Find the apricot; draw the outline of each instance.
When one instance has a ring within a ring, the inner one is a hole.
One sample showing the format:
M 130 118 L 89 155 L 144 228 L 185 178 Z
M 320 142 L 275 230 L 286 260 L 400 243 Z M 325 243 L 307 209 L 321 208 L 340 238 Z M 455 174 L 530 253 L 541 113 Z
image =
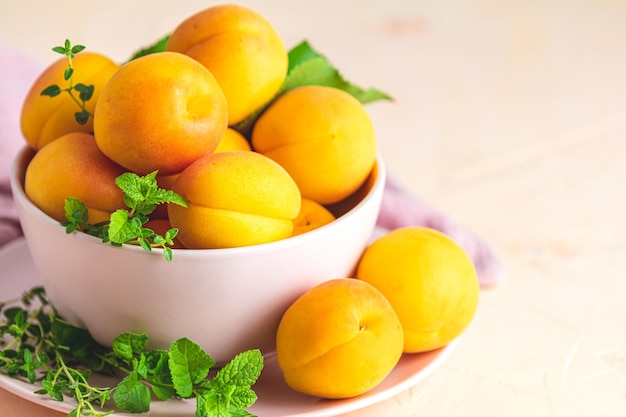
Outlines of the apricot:
M 357 190 L 366 179 L 373 167 L 376 155 L 376 138 L 372 121 L 362 104 L 349 94 L 336 88 L 321 86 L 304 86 L 287 92 L 270 105 L 257 121 L 252 132 L 252 149 L 274 160 L 286 169 L 298 185 L 303 196 L 325 205 L 332 204 L 344 199 Z
M 89 222 L 93 224 L 109 219 L 111 212 L 124 207 L 123 193 L 115 183 L 115 179 L 126 171 L 106 157 L 98 148 L 92 135 L 81 132 L 72 132 L 58 138 L 42 148 L 36 153 L 26 169 L 24 186 L 27 197 L 41 210 L 59 222 L 66 220 L 64 205 L 67 197 L 79 198 L 88 208 Z
M 330 223 L 335 220 L 335 215 L 325 207 L 317 202 L 307 198 L 302 198 L 301 207 L 299 214 L 294 220 L 294 228 L 292 234 L 294 236 L 302 234 L 318 228 Z
M 195 160 L 215 150 L 226 129 L 227 113 L 225 97 L 215 79 L 207 69 L 194 60 L 182 54 L 171 52 L 161 52 L 144 56 L 129 62 L 120 68 L 103 88 L 95 110 L 94 131 L 97 144 L 104 154 L 120 165 L 140 175 L 145 175 L 158 169 L 160 175 L 169 175 L 178 173 Z
M 225 94 L 228 105 L 228 124 L 232 126 L 242 121 L 273 98 L 280 90 L 286 77 L 288 65 L 288 55 L 283 41 L 270 22 L 257 12 L 242 6 L 231 4 L 225 4 L 207 8 L 189 17 L 178 25 L 172 33 L 166 46 L 166 50 L 184 53 L 202 63 L 214 75 Z
M 93 118 L 89 117 L 85 124 L 79 124 L 75 118 L 75 113 L 81 110 L 68 93 L 63 92 L 55 97 L 41 96 L 42 90 L 51 85 L 56 85 L 63 89 L 68 87 L 69 81 L 64 80 L 64 72 L 68 65 L 67 58 L 63 57 L 46 68 L 33 83 L 23 102 L 20 121 L 22 133 L 26 141 L 33 149 L 37 150 L 59 137 L 71 132 L 80 132 L 91 133 L 93 129 Z M 76 55 L 73 59 L 74 74 L 73 79 L 74 86 L 80 83 L 94 86 L 94 91 L 91 98 L 85 104 L 86 110 L 93 114 L 97 100 L 104 85 L 119 68 L 117 64 L 107 57 L 98 53 L 83 52 Z
M 408 227 L 395 230 L 379 238 L 366 249 L 357 267 L 357 278 L 373 285 L 381 291 L 390 302 L 401 321 L 405 338 L 403 350 L 408 353 L 424 352 L 445 346 L 459 336 L 471 322 L 477 307 L 479 295 L 479 283 L 473 263 L 465 251 L 449 237 L 435 230 L 422 227 Z
M 393 369 L 402 355 L 403 337 L 402 328 L 396 313 L 380 291 L 366 282 L 350 278 L 337 278 L 318 285 L 309 290 L 288 307 L 281 320 L 277 332 L 276 358 L 287 384 L 294 390 L 308 395 L 326 398 L 347 398 L 362 394 L 377 386 Z
M 240 133 L 232 128 L 228 127 L 226 131 L 218 146 L 215 151 L 216 152 L 230 151 L 235 150 L 239 150 L 250 151 L 251 149 L 250 145 L 247 139 Z
M 229 151 L 214 153 L 197 160 L 180 173 L 173 185 L 172 189 L 186 200 L 188 208 L 171 204 L 167 206 L 170 224 L 179 229 L 178 238 L 186 248 L 195 249 L 220 248 L 246 246 L 279 240 L 290 236 L 293 228 L 293 221 L 300 209 L 301 197 L 297 186 L 285 170 L 273 161 L 257 153 L 248 151 Z

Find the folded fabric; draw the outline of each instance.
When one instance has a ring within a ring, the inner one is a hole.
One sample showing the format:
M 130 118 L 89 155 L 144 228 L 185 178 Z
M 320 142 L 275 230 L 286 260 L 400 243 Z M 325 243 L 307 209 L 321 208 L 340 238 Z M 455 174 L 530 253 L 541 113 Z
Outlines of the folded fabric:
M 43 69 L 43 65 L 30 59 L 18 51 L 0 43 L 0 60 L 3 66 L 3 73 L 0 79 L 0 246 L 22 235 L 11 194 L 9 180 L 11 164 L 16 154 L 25 143 L 20 136 L 19 116 L 23 100 L 33 82 Z M 468 253 L 475 265 L 482 286 L 490 286 L 499 283 L 503 278 L 501 263 L 499 258 L 490 245 L 468 230 L 455 223 L 440 211 L 414 196 L 392 179 L 388 179 L 386 186 L 377 227 L 378 235 L 400 227 L 411 226 L 425 226 L 441 231 L 457 241 Z

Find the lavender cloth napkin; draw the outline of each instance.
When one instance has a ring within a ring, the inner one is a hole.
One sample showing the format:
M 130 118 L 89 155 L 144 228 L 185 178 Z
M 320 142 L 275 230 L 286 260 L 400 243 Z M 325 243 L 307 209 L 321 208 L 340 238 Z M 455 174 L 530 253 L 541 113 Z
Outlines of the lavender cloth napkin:
M 0 247 L 22 235 L 12 198 L 9 182 L 11 164 L 17 152 L 24 144 L 19 125 L 19 117 L 23 100 L 30 87 L 45 66 L 30 59 L 23 54 L 5 45 L 0 42 L 0 61 L 2 69 L 0 80 Z M 503 278 L 501 263 L 499 258 L 491 246 L 468 230 L 455 223 L 440 211 L 409 193 L 391 178 L 386 186 L 377 227 L 378 234 L 404 226 L 426 226 L 441 231 L 457 241 L 468 253 L 476 266 L 481 286 L 491 286 L 500 282 Z

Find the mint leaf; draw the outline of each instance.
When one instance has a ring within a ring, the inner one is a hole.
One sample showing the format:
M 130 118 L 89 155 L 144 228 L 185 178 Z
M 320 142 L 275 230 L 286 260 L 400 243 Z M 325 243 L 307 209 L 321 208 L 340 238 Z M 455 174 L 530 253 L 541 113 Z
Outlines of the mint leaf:
M 111 242 L 121 244 L 126 242 L 135 238 L 140 234 L 142 226 L 143 225 L 140 219 L 136 218 L 130 218 L 127 210 L 119 209 L 110 215 L 110 221 L 108 231 L 108 237 Z
M 257 381 L 263 367 L 263 356 L 259 350 L 250 350 L 241 353 L 234 358 L 217 373 L 213 379 L 209 382 L 208 386 L 220 394 L 228 403 L 237 408 L 242 409 L 251 406 L 257 399 L 256 393 L 249 388 Z
M 229 410 L 230 408 L 227 401 L 226 401 L 216 392 L 211 390 L 206 392 L 201 396 L 198 397 L 197 402 L 197 410 L 201 410 L 200 416 L 213 417 L 230 417 Z
M 151 197 L 148 202 L 156 205 L 166 203 L 173 203 L 184 207 L 188 207 L 186 201 L 178 194 L 172 191 L 159 188 L 159 189 L 155 190 L 154 194 L 149 197 Z
M 172 380 L 168 364 L 169 356 L 168 351 L 162 350 L 154 350 L 144 353 L 146 365 L 148 370 L 147 374 L 152 382 L 152 389 L 155 395 L 161 400 L 166 400 L 175 396 L 176 392 L 172 385 Z
M 145 333 L 138 334 L 132 333 L 122 333 L 113 340 L 112 347 L 114 353 L 119 357 L 128 362 L 136 355 L 143 351 L 146 345 L 147 345 L 148 337 Z
M 212 380 L 212 383 L 222 387 L 227 386 L 240 386 L 249 387 L 253 385 L 257 380 L 263 367 L 263 357 L 261 353 L 257 348 L 240 353 L 221 369 Z
M 156 171 L 142 177 L 130 172 L 125 173 L 116 178 L 115 181 L 116 185 L 123 191 L 125 204 L 130 208 L 134 210 L 138 204 L 145 200 L 148 195 L 157 188 L 156 177 L 157 173 Z
M 215 365 L 215 361 L 196 343 L 186 338 L 182 338 L 171 344 L 169 351 L 169 359 L 168 363 L 172 377 L 172 381 L 175 389 L 179 396 L 183 398 L 190 398 L 193 393 L 193 385 L 199 383 L 207 377 L 210 368 Z
M 300 43 L 291 49 L 288 53 L 288 73 L 289 75 L 293 69 L 302 63 L 315 58 L 322 57 L 322 55 L 312 48 L 308 41 L 305 40 Z
M 61 223 L 66 229 L 66 233 L 71 233 L 76 230 L 81 230 L 83 226 L 88 222 L 88 209 L 82 201 L 78 199 L 69 197 L 65 199 L 64 206 L 65 214 L 67 221 Z
M 281 94 L 301 86 L 312 85 L 319 85 L 337 88 L 341 90 L 345 91 L 353 96 L 363 104 L 381 100 L 393 100 L 388 94 L 374 88 L 364 89 L 346 80 L 328 59 L 313 49 L 307 41 L 303 41 L 295 47 L 289 53 L 289 69 L 288 74 L 282 89 Z
M 150 409 L 150 402 L 151 400 L 149 388 L 143 384 L 141 379 L 136 371 L 133 371 L 123 379 L 117 386 L 114 392 L 113 397 L 115 404 L 123 410 L 133 413 L 139 413 L 148 412 Z

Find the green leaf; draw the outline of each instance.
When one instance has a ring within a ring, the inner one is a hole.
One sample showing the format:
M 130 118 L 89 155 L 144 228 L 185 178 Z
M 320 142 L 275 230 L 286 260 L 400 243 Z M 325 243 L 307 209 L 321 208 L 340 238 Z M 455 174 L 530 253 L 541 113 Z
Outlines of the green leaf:
M 111 214 L 108 232 L 108 236 L 111 242 L 122 244 L 137 237 L 139 232 L 131 220 L 129 222 L 129 212 L 123 209 L 119 209 Z
M 172 380 L 168 364 L 169 356 L 168 351 L 162 350 L 154 350 L 146 353 L 146 360 L 148 368 L 148 372 L 152 377 L 152 389 L 155 395 L 161 400 L 165 400 L 175 396 L 176 392 L 172 386 Z
M 188 207 L 186 201 L 178 194 L 173 191 L 159 188 L 155 192 L 148 202 L 154 204 L 173 203 L 184 207 Z
M 80 225 L 87 223 L 88 219 L 88 210 L 84 203 L 80 199 L 69 197 L 65 199 L 64 205 L 65 215 L 68 220 L 73 223 Z
M 198 383 L 206 378 L 211 367 L 215 365 L 215 361 L 196 343 L 186 338 L 182 338 L 171 344 L 169 351 L 169 359 L 168 363 L 172 377 L 172 381 L 176 391 L 181 398 L 190 398 L 193 393 L 193 385 Z
M 81 52 L 85 49 L 85 46 L 81 45 L 76 45 L 71 48 L 71 53 L 76 54 L 80 53 Z
M 254 349 L 240 353 L 221 369 L 213 379 L 212 382 L 220 386 L 233 386 L 250 387 L 256 382 L 260 375 L 263 365 L 263 357 L 259 349 Z
M 64 80 L 68 80 L 72 77 L 73 73 L 73 68 L 71 67 L 69 67 L 65 69 L 64 74 Z
M 89 332 L 85 329 L 71 324 L 59 318 L 57 318 L 51 322 L 51 339 L 56 345 L 76 348 L 94 343 L 95 343 Z
M 227 399 L 225 398 L 217 392 L 212 390 L 210 390 L 203 393 L 201 397 L 203 397 L 198 402 L 198 407 L 202 408 L 204 415 L 211 417 L 230 417 L 230 406 Z
M 141 49 L 133 54 L 129 60 L 130 61 L 149 54 L 165 51 L 167 43 L 169 39 L 170 35 L 168 34 L 163 37 L 153 44 Z
M 372 88 L 364 89 L 346 80 L 328 59 L 313 49 L 307 41 L 303 41 L 289 52 L 289 71 L 281 92 L 281 94 L 299 87 L 309 85 L 319 85 L 333 87 L 347 92 L 353 96 L 363 104 L 379 100 L 392 100 L 391 96 L 379 90 Z
M 64 47 L 60 46 L 55 46 L 57 47 L 53 47 L 52 50 L 53 51 L 57 53 L 65 55 L 67 51 Z
M 313 48 L 308 41 L 304 40 L 294 47 L 288 52 L 288 74 L 292 72 L 293 69 L 304 62 L 316 58 L 323 56 Z
M 234 358 L 218 372 L 214 378 L 210 381 L 209 386 L 218 392 L 226 398 L 230 404 L 239 409 L 247 408 L 256 402 L 257 398 L 256 394 L 250 388 L 259 378 L 263 365 L 263 356 L 259 350 L 250 350 L 241 353 Z
M 92 96 L 95 88 L 94 85 L 86 85 L 82 83 L 79 83 L 74 86 L 75 90 L 79 92 L 79 98 L 84 102 L 89 100 Z
M 141 177 L 136 174 L 128 172 L 117 177 L 115 180 L 116 185 L 123 191 L 128 200 L 125 199 L 126 204 L 131 208 L 135 208 L 136 204 L 144 200 L 148 190 L 152 188 L 156 189 L 156 181 L 151 174 Z
M 54 97 L 58 95 L 62 92 L 61 88 L 57 85 L 50 85 L 42 90 L 40 94 L 41 96 L 45 96 Z
M 147 334 L 144 333 L 138 334 L 127 332 L 128 333 L 123 333 L 114 338 L 112 345 L 113 352 L 119 357 L 128 362 L 136 355 L 143 351 L 147 344 L 148 338 Z
M 74 117 L 75 115 L 75 119 L 78 124 L 83 125 L 87 123 L 89 119 L 90 115 L 90 113 L 89 112 L 82 110 L 84 111 L 75 112 Z
M 142 382 L 136 371 L 133 371 L 122 380 L 117 386 L 114 392 L 113 397 L 115 404 L 122 409 L 131 413 L 142 413 L 150 411 L 150 402 L 151 400 L 149 388 L 145 385 Z

